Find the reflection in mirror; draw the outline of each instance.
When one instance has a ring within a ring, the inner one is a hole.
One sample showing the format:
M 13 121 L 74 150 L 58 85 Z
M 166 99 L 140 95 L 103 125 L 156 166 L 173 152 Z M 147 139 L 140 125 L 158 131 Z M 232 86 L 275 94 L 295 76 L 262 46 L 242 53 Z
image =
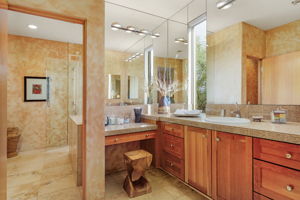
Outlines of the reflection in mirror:
M 108 0 L 105 4 L 106 19 L 105 26 L 106 37 L 105 42 L 105 71 L 107 79 L 109 74 L 120 74 L 121 90 L 120 99 L 111 99 L 107 92 L 106 97 L 106 104 L 111 105 L 150 104 L 155 104 L 159 103 L 164 95 L 171 103 L 186 106 L 188 101 L 188 92 L 187 88 L 189 81 L 188 62 L 189 36 L 188 32 L 189 28 L 189 23 L 205 12 L 205 0 L 193 0 L 170 17 L 166 18 L 149 14 L 108 2 Z M 157 81 L 165 81 L 166 87 L 176 86 L 176 89 L 163 95 L 157 90 Z M 136 77 L 135 82 L 139 84 L 134 87 L 137 92 L 133 92 L 131 77 Z M 106 91 L 109 91 L 108 86 L 109 81 L 106 79 Z M 126 30 L 127 25 L 133 30 Z
M 299 66 L 300 50 L 300 27 L 299 6 L 291 4 L 292 1 L 254 0 L 252 1 L 237 1 L 227 10 L 218 10 L 214 1 L 208 1 L 207 9 L 208 29 L 208 34 L 207 38 L 208 44 L 207 60 L 208 68 L 208 104 L 231 104 L 235 103 L 250 104 L 300 104 L 299 82 L 300 70 Z M 252 13 L 256 13 L 254 19 Z
M 128 76 L 128 99 L 138 99 L 139 95 L 138 97 L 139 91 L 139 84 L 138 77 L 134 76 Z
M 113 75 L 109 74 L 108 77 L 108 98 L 111 99 L 120 99 L 121 95 L 121 76 L 119 75 Z

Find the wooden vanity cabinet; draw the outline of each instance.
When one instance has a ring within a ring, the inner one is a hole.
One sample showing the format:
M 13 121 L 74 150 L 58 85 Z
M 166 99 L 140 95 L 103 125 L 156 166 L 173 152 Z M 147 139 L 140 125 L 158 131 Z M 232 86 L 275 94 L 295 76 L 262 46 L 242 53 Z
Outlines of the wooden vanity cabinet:
M 282 200 L 296 200 L 300 199 L 300 150 L 299 145 L 291 144 L 280 142 L 262 139 L 254 138 L 254 190 L 259 193 L 271 199 Z
M 186 149 L 186 175 L 187 179 L 186 180 L 189 184 L 197 189 L 201 192 L 211 197 L 211 160 L 212 156 L 211 151 L 211 131 L 206 129 L 190 127 L 186 127 L 185 143 Z
M 213 131 L 212 134 L 212 198 L 215 200 L 252 200 L 253 193 L 252 180 L 252 138 L 235 134 L 224 133 L 224 132 Z
M 253 196 L 253 200 L 272 200 L 264 196 L 254 192 Z
M 162 132 L 161 155 L 161 167 L 168 172 L 181 179 L 182 180 L 184 180 L 185 176 L 185 172 L 184 145 L 184 128 L 182 125 L 167 123 L 163 123 L 161 127 L 162 128 Z

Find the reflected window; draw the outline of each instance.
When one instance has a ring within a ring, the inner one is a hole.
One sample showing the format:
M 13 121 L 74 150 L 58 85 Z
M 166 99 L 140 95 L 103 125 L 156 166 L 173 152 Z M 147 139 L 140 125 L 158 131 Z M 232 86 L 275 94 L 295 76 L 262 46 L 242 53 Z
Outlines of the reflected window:
M 119 75 L 115 75 L 109 74 L 108 77 L 108 99 L 120 99 L 121 97 L 121 76 Z
M 190 24 L 190 42 L 191 40 L 190 50 L 191 80 L 191 92 L 192 90 L 191 98 L 191 102 L 194 108 L 194 109 L 205 110 L 207 99 L 207 76 L 206 53 L 206 18 L 202 16 L 197 19 Z
M 145 89 L 145 103 L 148 104 L 152 104 L 153 102 L 153 67 L 154 63 L 153 58 L 153 48 L 152 46 L 148 48 L 147 48 L 144 53 L 145 57 Z
M 139 96 L 138 95 L 139 86 L 137 85 L 139 84 L 138 81 L 138 77 L 136 76 L 128 76 L 128 99 L 138 99 Z

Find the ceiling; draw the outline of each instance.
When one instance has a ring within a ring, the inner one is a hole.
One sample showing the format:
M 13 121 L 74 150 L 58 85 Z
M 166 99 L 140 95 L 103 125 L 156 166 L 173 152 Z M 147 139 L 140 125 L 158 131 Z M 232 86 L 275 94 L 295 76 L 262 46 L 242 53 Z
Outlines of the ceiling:
M 154 55 L 162 57 L 172 57 L 187 58 L 187 45 L 179 44 L 174 43 L 175 38 L 183 37 L 187 40 L 187 23 L 206 12 L 206 0 L 163 0 L 165 1 L 155 0 L 150 1 L 142 0 L 107 0 L 105 4 L 105 48 L 111 50 L 124 51 L 132 53 L 143 52 L 144 49 L 152 45 L 154 48 Z M 162 35 L 159 38 L 155 39 L 150 38 L 131 33 L 129 34 L 123 31 L 113 31 L 110 27 L 113 22 L 117 22 L 124 26 L 132 25 L 140 29 L 146 29 Z M 166 22 L 167 17 L 169 19 L 168 26 Z
M 116 4 L 120 5 L 140 11 L 163 17 L 164 18 L 169 18 L 174 14 L 191 2 L 193 0 L 106 0 L 105 2 L 113 3 Z
M 300 19 L 300 5 L 295 6 L 291 4 L 292 0 L 237 0 L 231 8 L 226 10 L 218 10 L 216 7 L 216 0 L 207 0 L 207 30 L 211 32 L 215 32 L 220 30 L 224 28 L 242 21 L 253 25 L 259 28 L 264 30 L 268 30 L 281 25 Z
M 8 33 L 10 34 L 23 36 L 36 38 L 56 41 L 73 43 L 82 44 L 83 36 L 83 32 L 82 25 L 52 19 L 43 17 L 26 14 L 18 12 L 11 11 L 7 11 L 8 15 Z M 36 25 L 39 29 L 33 30 L 28 28 L 30 24 Z

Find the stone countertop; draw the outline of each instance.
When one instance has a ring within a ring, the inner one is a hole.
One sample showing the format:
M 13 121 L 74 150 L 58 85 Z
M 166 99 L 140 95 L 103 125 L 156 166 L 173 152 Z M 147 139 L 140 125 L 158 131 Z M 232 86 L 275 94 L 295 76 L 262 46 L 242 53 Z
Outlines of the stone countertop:
M 143 115 L 143 118 L 152 120 L 173 123 L 190 126 L 202 128 L 219 131 L 227 132 L 232 133 L 254 137 L 268 139 L 278 141 L 291 143 L 296 144 L 300 144 L 300 123 L 290 122 L 283 124 L 274 124 L 269 121 L 257 122 L 252 122 L 246 125 L 229 125 L 214 123 L 207 122 L 201 118 L 181 117 L 176 117 L 171 114 L 169 115 L 154 114 L 150 115 Z
M 141 132 L 146 131 L 157 130 L 157 125 L 153 124 L 145 123 L 129 123 L 131 124 L 115 125 L 110 125 L 105 127 L 105 136 L 111 136 L 123 134 Z

